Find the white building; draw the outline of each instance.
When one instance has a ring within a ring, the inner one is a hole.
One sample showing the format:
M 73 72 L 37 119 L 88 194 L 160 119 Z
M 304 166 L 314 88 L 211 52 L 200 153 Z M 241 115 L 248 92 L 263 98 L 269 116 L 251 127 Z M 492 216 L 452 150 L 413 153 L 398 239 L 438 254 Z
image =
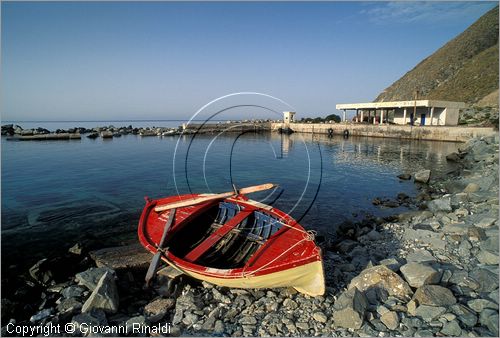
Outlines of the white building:
M 295 122 L 295 114 L 297 113 L 288 111 L 287 112 L 283 112 L 283 120 L 285 124 L 291 123 Z
M 356 115 L 354 120 L 358 122 L 365 122 L 377 124 L 391 123 L 407 125 L 405 124 L 425 126 L 453 126 L 458 124 L 459 113 L 460 109 L 464 109 L 467 105 L 462 102 L 458 102 L 434 100 L 414 100 L 410 101 L 378 102 L 343 104 L 337 104 L 336 109 L 344 111 L 343 119 L 346 120 L 346 110 L 356 110 Z

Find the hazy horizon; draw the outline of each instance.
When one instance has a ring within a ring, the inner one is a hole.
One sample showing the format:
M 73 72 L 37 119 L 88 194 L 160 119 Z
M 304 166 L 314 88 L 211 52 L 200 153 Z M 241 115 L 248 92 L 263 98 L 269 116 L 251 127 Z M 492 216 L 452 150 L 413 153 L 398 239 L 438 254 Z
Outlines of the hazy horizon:
M 495 6 L 497 2 L 242 2 L 199 3 L 195 2 L 16 2 L 3 1 L 2 6 L 1 58 L 1 112 L 3 121 L 72 121 L 181 120 L 188 118 L 206 104 L 219 97 L 236 92 L 258 92 L 278 98 L 287 103 L 259 95 L 236 96 L 218 102 L 212 108 L 216 111 L 232 105 L 237 106 L 220 119 L 263 117 L 276 118 L 276 112 L 294 109 L 298 118 L 322 116 L 336 112 L 335 103 L 371 101 L 384 89 L 469 26 L 482 15 Z M 272 114 L 258 106 L 271 107 Z

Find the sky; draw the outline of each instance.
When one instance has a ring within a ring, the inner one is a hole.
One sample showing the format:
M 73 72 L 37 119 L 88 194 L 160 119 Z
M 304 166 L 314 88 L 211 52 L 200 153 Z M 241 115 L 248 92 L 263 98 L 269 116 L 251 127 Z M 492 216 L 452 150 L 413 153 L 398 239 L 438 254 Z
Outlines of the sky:
M 208 103 L 224 95 L 241 92 L 263 93 L 270 96 L 254 95 L 232 96 L 230 101 L 217 100 L 218 108 L 222 109 L 231 104 L 272 106 L 275 111 L 296 109 L 298 117 L 323 116 L 336 112 L 335 104 L 372 101 L 381 91 L 466 28 L 498 2 L 210 2 L 1 2 L 1 71 L 0 104 L 2 120 L 28 121 L 83 120 L 186 119 Z M 234 111 L 235 118 L 243 118 L 245 113 Z

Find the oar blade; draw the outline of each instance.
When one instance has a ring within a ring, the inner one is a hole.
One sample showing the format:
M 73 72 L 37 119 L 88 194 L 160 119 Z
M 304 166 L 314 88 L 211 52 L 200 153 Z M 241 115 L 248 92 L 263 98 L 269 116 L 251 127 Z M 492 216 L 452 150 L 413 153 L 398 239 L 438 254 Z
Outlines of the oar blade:
M 149 286 L 150 283 L 153 278 L 154 277 L 159 265 L 162 253 L 160 252 L 162 251 L 158 251 L 153 257 L 152 259 L 145 278 L 146 285 Z

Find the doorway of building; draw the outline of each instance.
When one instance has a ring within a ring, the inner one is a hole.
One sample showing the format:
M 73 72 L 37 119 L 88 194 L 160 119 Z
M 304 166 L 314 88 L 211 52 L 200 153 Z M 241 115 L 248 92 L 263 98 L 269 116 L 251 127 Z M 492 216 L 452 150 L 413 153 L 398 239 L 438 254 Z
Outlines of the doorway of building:
M 425 125 L 426 114 L 421 114 L 421 123 L 420 123 L 422 126 Z

